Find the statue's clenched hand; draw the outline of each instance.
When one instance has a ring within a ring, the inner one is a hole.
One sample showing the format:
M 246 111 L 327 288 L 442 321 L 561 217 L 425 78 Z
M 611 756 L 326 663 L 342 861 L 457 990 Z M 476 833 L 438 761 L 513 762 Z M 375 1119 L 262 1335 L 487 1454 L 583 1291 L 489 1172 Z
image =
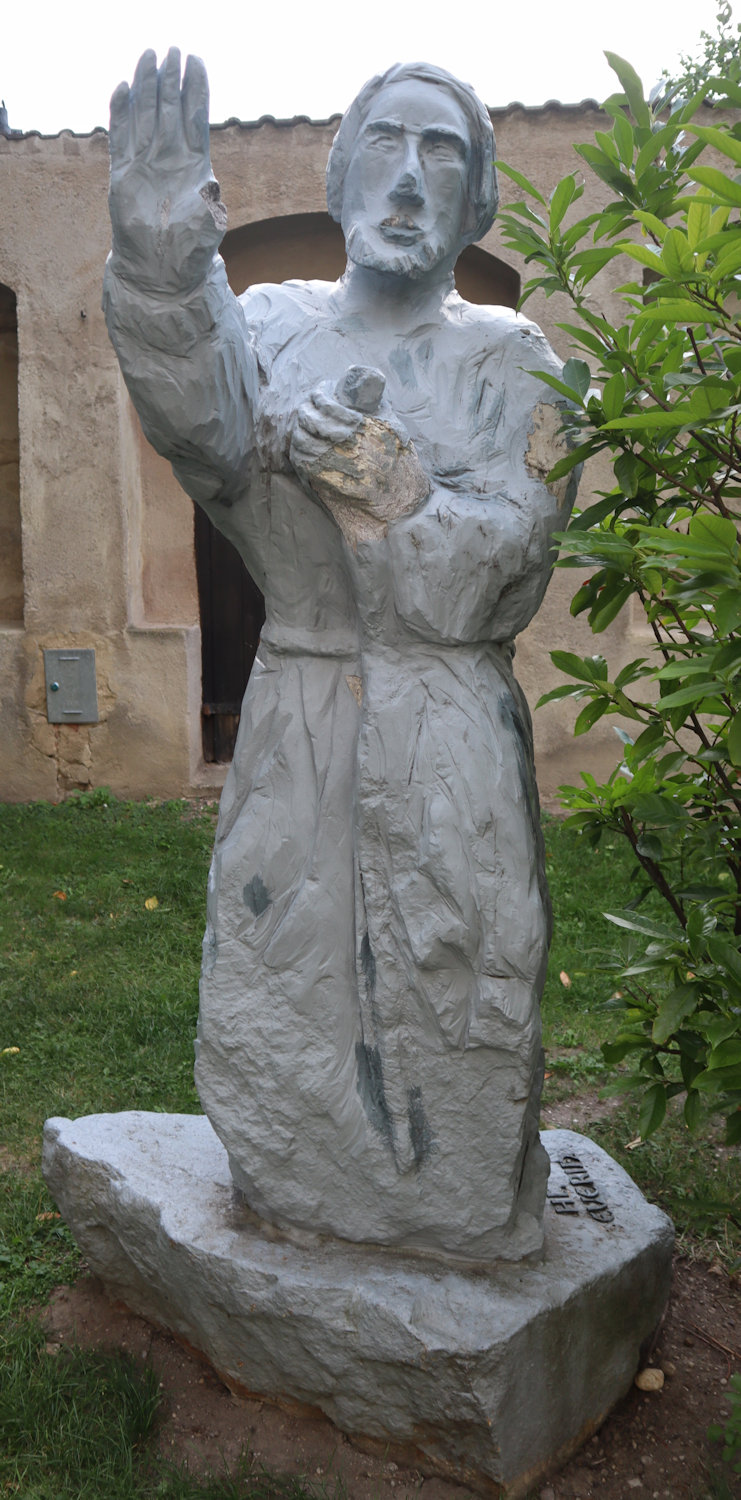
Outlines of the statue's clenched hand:
M 208 120 L 208 81 L 202 61 L 188 56 L 181 89 L 179 49 L 171 48 L 158 71 L 155 52 L 145 51 L 137 66 L 132 84 L 120 83 L 111 100 L 110 135 L 111 172 L 109 202 L 113 231 L 112 269 L 122 278 L 152 293 L 188 293 L 203 281 L 226 227 L 226 213 L 210 163 Z
M 379 372 L 358 366 L 350 369 L 334 391 L 328 381 L 316 388 L 299 408 L 294 419 L 289 448 L 290 462 L 307 489 L 319 497 L 331 512 L 350 544 L 384 535 L 390 522 L 415 510 L 431 489 L 407 432 L 382 399 L 384 381 Z

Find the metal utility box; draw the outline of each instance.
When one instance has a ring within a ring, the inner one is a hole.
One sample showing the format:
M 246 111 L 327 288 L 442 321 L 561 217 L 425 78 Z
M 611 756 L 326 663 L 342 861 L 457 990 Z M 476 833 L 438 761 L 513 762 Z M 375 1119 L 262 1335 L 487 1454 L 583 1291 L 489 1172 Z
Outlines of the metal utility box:
M 47 718 L 50 723 L 95 723 L 99 720 L 97 697 L 95 654 L 93 649 L 68 648 L 44 650 L 44 657 L 47 709 Z

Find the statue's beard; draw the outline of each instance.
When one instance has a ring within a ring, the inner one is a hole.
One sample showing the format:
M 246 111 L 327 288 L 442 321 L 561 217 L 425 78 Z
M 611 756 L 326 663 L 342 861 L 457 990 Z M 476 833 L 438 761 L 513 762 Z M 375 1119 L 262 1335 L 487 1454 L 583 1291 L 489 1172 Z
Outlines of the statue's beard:
M 382 249 L 373 248 L 357 223 L 349 227 L 346 238 L 347 259 L 356 264 L 375 271 L 413 280 L 419 279 L 444 261 L 448 260 L 450 253 L 449 246 L 436 236 L 429 237 L 412 246 L 403 247 L 390 244 Z

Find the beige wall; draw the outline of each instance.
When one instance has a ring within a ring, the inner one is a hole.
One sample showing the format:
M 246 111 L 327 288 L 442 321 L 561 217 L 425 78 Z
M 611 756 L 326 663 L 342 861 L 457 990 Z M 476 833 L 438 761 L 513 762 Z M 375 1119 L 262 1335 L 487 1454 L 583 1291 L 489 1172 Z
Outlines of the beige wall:
M 18 384 L 18 349 L 16 299 L 10 289 L 0 285 L 0 624 L 17 625 L 23 620 L 23 584 L 20 499 L 20 453 L 17 392 Z
M 101 273 L 108 247 L 106 135 L 0 138 L 0 282 L 17 297 L 18 388 L 15 407 L 14 339 L 0 331 L 0 798 L 60 798 L 72 787 L 104 784 L 127 796 L 179 795 L 214 783 L 219 771 L 203 765 L 200 749 L 200 643 L 191 507 L 164 464 L 145 443 L 122 383 L 100 311 Z M 233 228 L 226 246 L 234 278 L 248 280 L 334 273 L 325 227 L 297 239 L 294 219 L 276 229 L 268 221 L 324 213 L 324 170 L 334 125 L 266 122 L 256 126 L 231 125 L 212 129 L 213 159 Z M 592 109 L 514 109 L 495 115 L 499 154 L 529 174 L 545 191 L 577 163 L 570 143 L 590 138 L 601 117 Z M 583 651 L 605 648 L 620 659 L 634 648 L 622 621 L 597 642 L 568 612 L 571 576 L 557 575 L 541 615 L 518 645 L 518 672 L 532 702 L 558 678 L 550 665 L 548 651 L 557 645 Z M 89 727 L 46 723 L 42 647 L 93 646 L 96 652 L 100 722 Z M 615 760 L 617 740 L 604 726 L 573 745 L 568 710 L 560 706 L 537 713 L 535 724 L 540 780 L 546 796 L 583 766 L 600 770 Z M 562 356 L 568 353 L 555 323 L 565 313 L 555 300 L 527 305 Z M 481 285 L 493 268 L 480 251 L 471 256 L 465 274 Z M 515 257 L 503 248 L 495 225 L 484 248 L 519 272 Z M 619 272 L 594 286 L 609 316 Z M 15 441 L 20 449 L 20 486 L 13 477 Z M 599 198 L 590 187 L 579 211 Z

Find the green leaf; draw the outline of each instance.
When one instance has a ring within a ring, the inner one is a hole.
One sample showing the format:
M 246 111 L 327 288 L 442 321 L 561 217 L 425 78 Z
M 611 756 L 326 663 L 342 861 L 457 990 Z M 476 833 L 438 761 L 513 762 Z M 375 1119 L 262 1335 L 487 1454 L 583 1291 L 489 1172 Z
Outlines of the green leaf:
M 558 323 L 557 327 L 571 335 L 574 340 L 580 343 L 601 359 L 605 353 L 605 345 L 593 334 L 575 325 L 567 323 Z
M 699 998 L 699 990 L 697 986 L 688 983 L 683 984 L 671 991 L 662 1004 L 652 1027 L 652 1040 L 661 1046 L 678 1030 L 682 1023 L 696 1008 Z
M 552 701 L 559 701 L 568 697 L 583 696 L 585 690 L 582 686 L 569 683 L 556 687 L 540 697 L 535 707 L 539 708 Z
M 713 222 L 719 213 L 724 215 L 726 222 L 730 215 L 730 208 L 715 210 L 711 215 L 711 222 L 707 236 L 701 241 L 697 248 L 699 253 L 723 253 L 729 246 L 735 242 L 736 235 L 733 226 L 729 231 L 717 226 L 713 227 Z
M 609 378 L 604 387 L 602 395 L 602 405 L 607 420 L 616 418 L 622 410 L 626 391 L 625 379 L 621 372 L 617 372 Z
M 611 1066 L 620 1062 L 631 1052 L 645 1048 L 646 1040 L 642 1032 L 631 1036 L 623 1037 L 612 1043 L 608 1042 L 601 1044 L 600 1049 L 606 1063 Z
M 563 378 L 569 388 L 577 392 L 581 398 L 586 396 L 592 381 L 591 370 L 586 362 L 575 358 L 569 358 L 563 366 Z
M 551 660 L 558 670 L 571 675 L 578 679 L 592 684 L 596 684 L 607 680 L 607 668 L 604 660 L 601 656 L 584 658 L 572 653 L 557 650 L 551 653 Z
M 574 529 L 583 530 L 596 525 L 606 516 L 610 515 L 616 508 L 616 500 L 614 496 L 608 496 L 591 506 L 583 512 L 578 512 L 574 519 L 573 525 Z
M 645 1140 L 660 1126 L 664 1118 L 666 1110 L 666 1091 L 663 1083 L 656 1083 L 651 1086 L 643 1096 L 640 1107 L 638 1128 L 641 1138 Z
M 676 659 L 669 662 L 655 673 L 655 678 L 661 682 L 678 678 L 683 679 L 698 674 L 707 674 L 712 668 L 713 662 L 707 658 L 712 655 L 712 649 L 698 653 L 698 659 L 684 658 Z
M 706 679 L 666 695 L 661 695 L 660 706 L 662 710 L 686 705 L 692 703 L 699 704 L 705 699 L 716 695 L 720 686 L 716 679 Z
M 703 510 L 696 513 L 689 522 L 689 533 L 696 540 L 707 541 L 722 548 L 735 555 L 738 545 L 736 528 L 732 520 L 712 512 Z
M 570 401 L 583 405 L 582 395 L 579 390 L 566 384 L 565 381 L 559 379 L 551 373 L 536 369 L 531 369 L 526 372 L 545 383 L 560 394 L 564 396 Z M 581 363 L 576 360 L 572 363 Z
M 608 699 L 601 697 L 589 702 L 577 717 L 573 731 L 574 736 L 577 737 L 586 732 L 606 713 L 610 705 Z
M 663 858 L 664 854 L 663 846 L 658 835 L 648 833 L 644 833 L 637 841 L 636 846 L 636 851 L 642 858 L 657 862 Z
M 741 1091 L 741 1060 L 721 1067 L 714 1068 L 709 1067 L 696 1076 L 695 1083 L 699 1089 L 717 1092 Z
M 726 1125 L 725 1144 L 728 1146 L 735 1146 L 741 1143 L 741 1107 L 735 1110 L 726 1120 Z
M 631 258 L 657 272 L 661 273 L 664 269 L 661 253 L 657 247 L 653 248 L 646 244 L 629 241 L 621 241 L 615 248 Z
M 534 185 L 524 174 L 498 159 L 494 164 L 499 172 L 503 173 L 513 181 L 524 191 L 533 197 L 546 208 L 546 200 Z
M 665 298 L 658 296 L 650 302 L 650 306 L 635 322 L 643 325 L 647 320 L 660 321 L 664 323 L 685 323 L 698 324 L 723 322 L 721 314 L 688 299 Z
M 741 1065 L 741 1037 L 728 1039 L 712 1051 L 708 1059 L 706 1072 L 713 1072 L 719 1069 L 735 1068 Z
M 678 934 L 675 930 L 667 927 L 650 918 L 646 917 L 639 913 L 615 913 L 605 912 L 604 915 L 607 920 L 618 926 L 637 933 L 643 936 L 668 942 L 675 942 Z
M 674 122 L 669 122 L 666 126 L 654 132 L 641 148 L 636 159 L 635 168 L 636 180 L 640 179 L 662 149 L 671 145 L 677 134 L 677 127 Z
M 608 421 L 602 427 L 602 432 L 620 431 L 641 433 L 664 429 L 668 430 L 673 428 L 679 430 L 682 426 L 690 425 L 694 420 L 685 403 L 679 403 L 669 412 L 657 408 L 647 409 L 645 413 L 639 416 L 622 417 Z
M 642 82 L 632 65 L 617 54 L 610 51 L 605 51 L 605 56 L 610 67 L 616 74 L 624 91 L 632 113 L 637 124 L 645 128 L 650 128 L 651 122 L 651 113 L 644 97 L 644 91 Z
M 704 127 L 688 125 L 687 130 L 696 136 L 706 144 L 710 145 L 722 154 L 728 157 L 741 166 L 741 141 L 737 140 L 729 131 L 712 127 Z
M 605 182 L 621 197 L 631 202 L 638 196 L 629 176 L 617 168 L 606 153 L 595 146 L 580 144 L 574 147 L 575 151 L 585 160 L 599 178 Z
M 680 228 L 674 227 L 668 231 L 662 250 L 662 258 L 670 277 L 677 281 L 682 281 L 684 277 L 694 271 L 694 256 L 689 247 L 687 237 Z
M 698 1126 L 702 1115 L 702 1105 L 700 1093 L 695 1089 L 690 1089 L 687 1094 L 684 1107 L 684 1118 L 688 1129 L 694 1133 Z
M 664 577 L 659 569 L 642 566 L 641 571 L 641 581 L 644 589 L 653 595 L 659 595 L 664 585 Z
M 570 472 L 594 452 L 594 445 L 590 442 L 575 447 L 554 465 L 546 477 L 546 484 L 550 485 Z
M 644 210 L 636 210 L 635 217 L 643 226 L 656 236 L 662 244 L 668 232 L 668 227 L 656 215 Z
M 626 168 L 630 168 L 633 162 L 634 148 L 634 135 L 633 130 L 626 116 L 620 111 L 615 114 L 613 124 L 613 133 L 619 156 L 622 163 Z
M 619 454 L 614 463 L 614 472 L 623 492 L 626 497 L 632 499 L 637 495 L 642 471 L 642 466 L 634 454 L 628 452 Z
M 727 277 L 734 276 L 741 266 L 741 236 L 717 257 L 715 266 L 709 271 L 709 280 L 712 285 Z
M 620 588 L 597 609 L 590 616 L 591 629 L 596 633 L 601 633 L 614 619 L 635 591 L 633 583 L 629 583 Z
M 710 205 L 695 198 L 691 200 L 686 217 L 688 242 L 692 251 L 697 251 L 702 238 L 709 232 L 711 213 Z
M 710 1044 L 711 1048 L 716 1048 L 724 1041 L 741 1030 L 741 1017 L 737 1016 L 721 1016 L 702 1021 L 705 1035 Z
M 551 233 L 555 234 L 561 223 L 566 212 L 574 199 L 577 189 L 577 182 L 572 174 L 561 179 L 551 196 L 549 219 Z
M 728 636 L 741 626 L 741 589 L 728 589 L 719 595 L 715 602 L 715 618 L 718 629 L 722 636 Z
M 737 710 L 732 720 L 727 739 L 728 754 L 731 761 L 734 766 L 741 766 L 741 715 Z
M 622 688 L 627 684 L 637 680 L 641 677 L 647 675 L 642 670 L 646 662 L 647 658 L 638 658 L 626 664 L 620 671 L 615 678 L 615 684 L 617 688 Z
M 736 946 L 728 939 L 716 934 L 712 934 L 707 941 L 708 950 L 713 961 L 735 985 L 741 987 L 741 954 Z
M 736 183 L 725 174 L 717 168 L 698 166 L 688 170 L 688 175 L 690 179 L 709 189 L 720 202 L 736 206 L 741 206 L 741 185 Z
M 713 669 L 717 672 L 728 672 L 736 676 L 735 669 L 741 657 L 741 640 L 737 639 L 729 642 L 718 651 L 717 655 L 713 655 Z

